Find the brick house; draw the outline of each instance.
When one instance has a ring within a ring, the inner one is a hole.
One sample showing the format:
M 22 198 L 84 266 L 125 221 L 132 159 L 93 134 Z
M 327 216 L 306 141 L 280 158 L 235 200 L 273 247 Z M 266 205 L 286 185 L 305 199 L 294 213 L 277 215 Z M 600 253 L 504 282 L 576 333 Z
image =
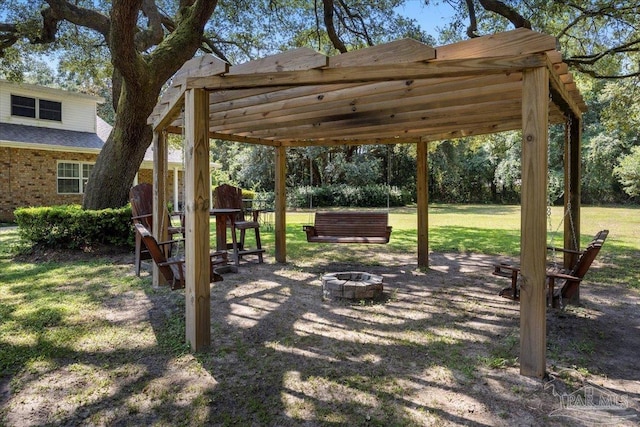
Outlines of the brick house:
M 89 173 L 111 131 L 111 126 L 97 115 L 97 104 L 105 101 L 99 97 L 29 84 L 19 84 L 0 80 L 0 221 L 12 221 L 15 208 L 29 206 L 43 206 L 81 203 Z M 178 150 L 169 150 L 169 172 L 167 181 L 173 206 L 179 206 L 182 198 L 182 184 L 183 172 L 182 153 Z M 150 148 L 147 152 L 135 182 L 152 182 L 153 154 Z

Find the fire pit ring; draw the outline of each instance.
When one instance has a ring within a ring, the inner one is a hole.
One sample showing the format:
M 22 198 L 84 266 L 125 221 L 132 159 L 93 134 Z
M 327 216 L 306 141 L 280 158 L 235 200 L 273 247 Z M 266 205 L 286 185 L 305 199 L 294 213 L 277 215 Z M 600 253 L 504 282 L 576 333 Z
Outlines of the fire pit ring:
M 322 281 L 323 297 L 327 299 L 338 298 L 356 300 L 369 299 L 373 299 L 381 297 L 383 293 L 383 277 L 365 272 L 342 272 L 328 273 L 322 276 Z

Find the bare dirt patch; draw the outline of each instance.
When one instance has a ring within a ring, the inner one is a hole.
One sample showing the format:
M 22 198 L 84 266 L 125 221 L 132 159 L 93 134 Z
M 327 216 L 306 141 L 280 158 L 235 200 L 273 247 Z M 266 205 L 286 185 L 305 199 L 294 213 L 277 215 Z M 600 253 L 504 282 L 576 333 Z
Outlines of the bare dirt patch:
M 0 404 L 6 425 L 277 425 L 282 426 L 351 425 L 403 425 L 549 426 L 610 424 L 638 425 L 640 381 L 637 365 L 640 348 L 640 302 L 637 291 L 589 281 L 582 287 L 582 305 L 548 312 L 548 378 L 542 380 L 519 376 L 519 305 L 496 295 L 508 283 L 490 274 L 495 258 L 480 255 L 433 253 L 428 272 L 417 272 L 413 255 L 380 258 L 377 265 L 351 265 L 319 260 L 310 265 L 246 263 L 211 286 L 211 349 L 194 355 L 162 345 L 170 334 L 183 332 L 184 292 L 137 289 L 105 299 L 102 312 L 95 314 L 108 324 L 141 334 L 135 342 L 119 340 L 117 333 L 109 343 L 87 342 L 85 347 L 59 363 L 36 365 L 0 383 Z M 384 276 L 384 300 L 374 302 L 323 300 L 320 277 L 323 273 L 357 270 Z M 592 405 L 579 407 L 575 396 L 583 396 L 605 390 L 618 397 L 621 404 L 606 411 Z M 561 405 L 574 395 L 572 413 Z M 118 254 L 112 262 L 123 262 Z

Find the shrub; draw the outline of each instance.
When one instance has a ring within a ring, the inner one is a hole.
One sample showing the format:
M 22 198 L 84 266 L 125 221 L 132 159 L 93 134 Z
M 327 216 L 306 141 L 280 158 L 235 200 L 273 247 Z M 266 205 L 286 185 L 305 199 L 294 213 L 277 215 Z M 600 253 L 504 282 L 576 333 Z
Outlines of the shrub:
M 363 186 L 351 186 L 342 184 L 317 187 L 303 186 L 287 190 L 288 199 L 287 202 L 289 207 L 300 208 L 309 208 L 311 199 L 313 208 L 332 207 L 386 207 L 388 202 L 389 206 L 405 206 L 413 202 L 414 198 L 411 192 L 405 190 L 401 190 L 396 187 L 389 187 L 385 185 L 375 184 Z
M 48 247 L 77 248 L 89 247 L 96 244 L 104 244 L 118 246 L 133 246 L 134 237 L 131 219 L 131 206 L 115 209 L 91 210 L 84 210 L 78 205 L 63 205 L 61 206 L 20 208 L 15 210 L 14 214 L 19 228 L 19 234 L 23 240 Z

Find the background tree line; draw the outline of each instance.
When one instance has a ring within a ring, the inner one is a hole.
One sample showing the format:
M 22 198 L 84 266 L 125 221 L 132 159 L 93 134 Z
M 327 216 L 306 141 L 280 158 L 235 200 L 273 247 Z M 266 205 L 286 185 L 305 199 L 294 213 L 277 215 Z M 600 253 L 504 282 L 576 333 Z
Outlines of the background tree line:
M 232 1 L 193 0 L 29 1 L 0 1 L 0 77 L 66 87 L 104 96 L 109 102 L 100 113 L 115 126 L 91 173 L 84 208 L 116 207 L 126 203 L 128 190 L 152 136 L 146 119 L 168 79 L 187 60 L 199 52 L 212 53 L 233 65 L 295 47 L 306 46 L 331 55 L 408 36 L 435 46 L 518 27 L 530 28 L 556 36 L 561 50 L 590 108 L 584 119 L 583 162 L 583 202 L 588 203 L 617 203 L 635 200 L 640 193 L 640 144 L 638 133 L 640 118 L 640 5 L 634 0 L 595 0 L 552 2 L 545 0 L 446 0 L 456 13 L 438 32 L 438 40 L 434 40 L 413 19 L 401 16 L 397 10 L 412 0 Z M 430 199 L 451 202 L 517 202 L 519 198 L 519 137 L 511 133 L 458 141 L 442 141 L 430 145 Z M 410 146 L 290 150 L 289 181 L 292 187 L 308 182 L 315 186 L 327 186 L 338 181 L 357 187 L 363 183 L 388 184 L 411 192 L 414 186 L 415 154 Z M 268 148 L 216 142 L 211 154 L 223 169 L 215 172 L 248 187 L 267 190 L 272 187 L 272 158 Z M 559 198 L 562 190 L 561 131 L 552 130 L 550 154 L 550 179 L 551 199 Z M 40 59 L 48 53 L 58 59 L 58 70 L 49 70 Z M 424 0 L 423 14 L 429 13 L 435 2 Z
M 374 185 L 390 192 L 390 206 L 415 201 L 416 179 L 416 153 L 414 144 L 292 148 L 288 150 L 287 167 L 287 186 L 292 197 L 303 198 L 290 203 L 296 206 L 323 205 L 322 188 L 333 188 L 337 199 L 335 205 L 344 200 L 338 185 L 356 188 Z M 521 137 L 517 131 L 486 136 L 430 143 L 428 159 L 429 171 L 429 196 L 432 201 L 446 203 L 520 203 L 520 181 Z M 603 125 L 589 124 L 585 126 L 582 150 L 582 202 L 588 204 L 608 204 L 637 203 L 640 187 L 640 144 L 637 133 L 611 129 Z M 212 156 L 217 168 L 212 172 L 214 184 L 228 182 L 261 192 L 273 192 L 275 174 L 272 148 L 221 141 L 213 141 Z M 564 191 L 564 126 L 556 125 L 550 129 L 549 154 L 549 200 L 551 204 L 562 204 Z M 378 198 L 377 206 L 384 205 L 388 200 Z

